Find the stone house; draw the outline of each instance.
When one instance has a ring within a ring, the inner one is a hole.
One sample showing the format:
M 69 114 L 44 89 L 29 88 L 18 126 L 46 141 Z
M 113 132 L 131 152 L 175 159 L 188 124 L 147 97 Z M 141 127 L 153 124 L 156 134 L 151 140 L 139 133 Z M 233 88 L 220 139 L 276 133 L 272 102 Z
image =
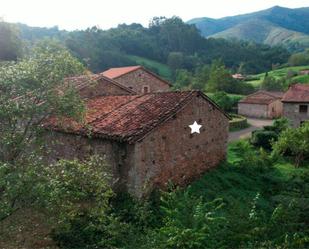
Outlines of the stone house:
M 65 81 L 68 84 L 74 87 L 79 93 L 82 98 L 91 98 L 99 96 L 114 95 L 131 95 L 137 93 L 113 80 L 106 77 L 101 74 L 92 74 L 90 75 L 85 75 L 74 77 L 66 78 Z
M 126 67 L 112 68 L 102 73 L 104 76 L 114 80 L 126 87 L 134 91 L 139 94 L 147 93 L 152 92 L 164 92 L 170 90 L 171 84 L 167 81 L 163 79 L 159 76 L 141 66 L 129 66 L 131 67 Z
M 282 110 L 283 106 L 281 100 L 284 93 L 282 92 L 259 91 L 247 96 L 243 99 L 239 101 L 238 106 L 238 114 L 243 115 L 249 117 L 270 119 L 277 118 L 282 116 Z
M 283 104 L 283 116 L 287 118 L 291 121 L 291 125 L 294 127 L 298 127 L 304 122 L 308 120 L 309 120 L 309 83 L 308 85 L 300 84 L 294 84 L 290 86 L 288 90 L 284 95 L 282 100 Z
M 105 157 L 112 170 L 115 179 L 118 179 L 117 189 L 125 189 L 130 193 L 138 197 L 143 196 L 156 187 L 165 187 L 170 181 L 178 185 L 183 185 L 187 184 L 208 170 L 215 167 L 226 157 L 226 153 L 228 136 L 229 118 L 217 105 L 201 92 L 197 91 L 187 91 L 183 92 L 165 92 L 136 95 L 100 96 L 86 100 L 86 117 L 82 124 L 66 118 L 51 117 L 43 124 L 47 130 L 46 137 L 49 163 L 61 158 L 71 159 L 76 158 L 83 160 L 94 153 Z M 191 133 L 190 127 L 195 121 L 202 126 L 199 133 Z

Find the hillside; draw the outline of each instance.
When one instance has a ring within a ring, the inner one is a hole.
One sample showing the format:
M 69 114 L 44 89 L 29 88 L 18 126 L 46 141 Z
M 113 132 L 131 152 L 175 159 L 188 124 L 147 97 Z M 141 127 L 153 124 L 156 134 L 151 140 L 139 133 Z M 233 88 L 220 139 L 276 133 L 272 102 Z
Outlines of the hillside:
M 253 41 L 270 45 L 283 45 L 292 50 L 300 50 L 309 46 L 309 8 L 304 8 L 292 9 L 275 6 L 275 7 L 265 10 L 248 14 L 222 18 L 218 19 L 204 18 L 199 18 L 188 21 L 189 24 L 195 24 L 198 29 L 200 30 L 202 35 L 206 37 L 225 38 L 234 38 L 242 40 Z
M 291 72 L 295 73 L 295 77 L 294 75 L 290 80 L 291 82 L 304 83 L 309 83 L 309 76 L 307 75 L 299 75 L 299 73 L 301 70 L 305 70 L 309 69 L 309 65 L 307 66 L 303 66 L 287 67 L 270 71 L 269 70 L 268 75 L 275 78 L 276 79 L 284 78 L 285 77 Z M 246 81 L 256 87 L 258 87 L 262 82 L 265 76 L 265 73 L 259 73 L 261 74 L 251 75 L 249 76 L 249 80 Z

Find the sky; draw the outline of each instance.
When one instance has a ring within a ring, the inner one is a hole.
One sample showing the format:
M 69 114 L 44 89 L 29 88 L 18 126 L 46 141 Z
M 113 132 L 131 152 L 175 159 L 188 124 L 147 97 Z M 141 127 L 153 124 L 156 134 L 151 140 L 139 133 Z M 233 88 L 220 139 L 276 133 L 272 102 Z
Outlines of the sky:
M 309 7 L 309 0 L 151 0 L 153 1 L 145 0 L 72 0 L 0 0 L 0 17 L 8 22 L 19 22 L 38 27 L 48 27 L 57 26 L 61 29 L 72 30 L 96 26 L 105 29 L 111 28 L 123 23 L 140 23 L 146 27 L 153 16 L 160 16 L 171 17 L 175 15 L 180 17 L 185 21 L 198 17 L 206 17 L 217 18 L 252 12 L 269 8 L 277 5 L 290 8 Z

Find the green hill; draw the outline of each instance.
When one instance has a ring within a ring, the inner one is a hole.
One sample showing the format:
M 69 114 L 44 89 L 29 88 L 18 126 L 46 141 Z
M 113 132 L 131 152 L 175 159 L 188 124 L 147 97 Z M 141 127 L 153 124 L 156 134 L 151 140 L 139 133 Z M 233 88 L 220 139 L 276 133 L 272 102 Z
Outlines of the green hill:
M 291 78 L 291 81 L 297 83 L 309 83 L 309 75 L 299 75 L 299 72 L 302 70 L 309 69 L 309 65 L 307 66 L 303 66 L 287 67 L 275 70 L 270 71 L 269 70 L 268 75 L 277 79 L 279 79 L 285 77 L 291 72 L 295 73 L 295 76 Z M 265 76 L 265 73 L 260 73 L 262 74 L 251 75 L 249 76 L 249 80 L 246 81 L 256 87 L 258 87 L 262 82 Z
M 172 73 L 169 67 L 165 64 L 152 60 L 142 57 L 131 55 L 129 55 L 128 58 L 136 63 L 136 64 L 141 65 L 151 70 L 164 78 L 168 80 L 171 80 L 172 78 Z
M 225 38 L 229 39 L 234 38 L 241 40 L 246 40 L 253 41 L 270 45 L 283 45 L 292 50 L 300 50 L 309 47 L 309 8 L 304 8 L 292 9 L 275 6 L 275 7 L 265 10 L 248 14 L 222 18 L 221 19 L 201 18 L 193 19 L 188 22 L 190 24 L 195 24 L 198 29 L 200 30 L 202 35 L 206 37 Z

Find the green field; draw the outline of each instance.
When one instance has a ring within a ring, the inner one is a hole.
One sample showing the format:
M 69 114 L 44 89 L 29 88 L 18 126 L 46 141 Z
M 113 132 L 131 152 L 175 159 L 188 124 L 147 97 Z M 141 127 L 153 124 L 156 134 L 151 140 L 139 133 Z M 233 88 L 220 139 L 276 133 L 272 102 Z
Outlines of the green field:
M 136 64 L 143 65 L 147 67 L 155 69 L 159 75 L 168 80 L 171 80 L 172 76 L 172 73 L 168 66 L 165 64 L 152 60 L 137 56 L 131 55 L 127 57 L 136 62 Z
M 309 64 L 308 66 L 304 66 L 286 67 L 284 68 L 271 71 L 268 72 L 268 75 L 278 79 L 285 77 L 286 77 L 288 72 L 292 71 L 297 73 L 302 70 L 309 69 Z M 264 77 L 265 77 L 265 73 L 260 73 L 262 74 L 250 75 L 248 76 L 254 80 L 248 80 L 246 81 L 256 87 L 258 87 L 261 83 L 262 82 Z M 292 82 L 305 83 L 309 83 L 309 76 L 307 75 L 299 75 L 292 78 Z

